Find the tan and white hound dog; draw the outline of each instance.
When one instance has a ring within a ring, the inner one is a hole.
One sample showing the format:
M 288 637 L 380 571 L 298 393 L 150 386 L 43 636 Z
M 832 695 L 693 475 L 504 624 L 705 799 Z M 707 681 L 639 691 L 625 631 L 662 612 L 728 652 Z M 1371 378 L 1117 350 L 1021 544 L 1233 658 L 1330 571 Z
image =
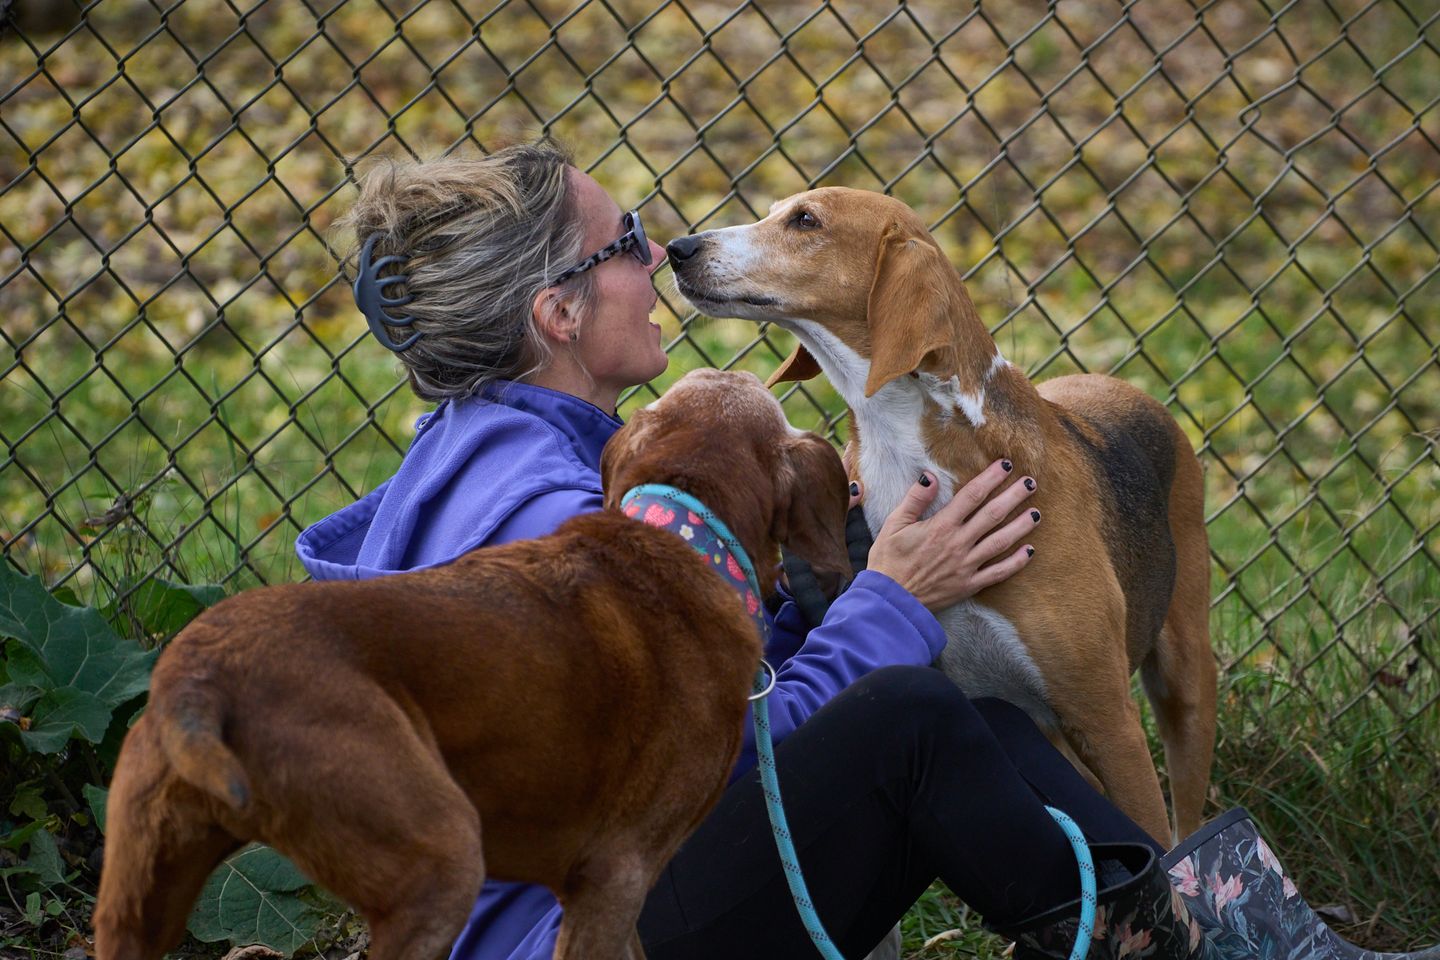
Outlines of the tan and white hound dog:
M 1036 386 L 996 348 L 957 273 L 915 212 L 891 197 L 852 189 L 822 188 L 782 200 L 758 223 L 711 231 L 673 241 L 668 250 L 680 292 L 707 315 L 770 321 L 795 334 L 801 345 L 775 379 L 801 379 L 823 370 L 853 412 L 846 467 L 864 483 L 866 518 L 875 531 L 925 469 L 934 472 L 942 486 L 932 513 L 969 479 L 1000 457 L 1039 484 L 1026 509 L 1038 506 L 1046 520 L 1034 533 L 1035 556 L 1020 574 L 939 615 L 952 640 L 938 663 L 971 697 L 998 696 L 1023 707 L 1059 744 L 1068 746 L 1118 806 L 1158 840 L 1171 836 L 1161 787 L 1130 691 L 1130 675 L 1138 667 L 1166 750 L 1176 836 L 1198 828 L 1209 779 L 1215 733 L 1216 667 L 1208 636 L 1209 568 L 1201 469 L 1188 439 L 1160 403 L 1119 379 L 1096 375 L 1063 376 Z

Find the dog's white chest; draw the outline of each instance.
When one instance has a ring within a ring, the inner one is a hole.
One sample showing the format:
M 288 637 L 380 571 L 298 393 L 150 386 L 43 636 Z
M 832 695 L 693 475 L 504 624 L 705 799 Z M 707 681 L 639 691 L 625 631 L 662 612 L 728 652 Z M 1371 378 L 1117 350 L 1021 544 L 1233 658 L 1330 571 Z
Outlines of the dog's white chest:
M 939 468 L 930 455 L 920 434 L 922 401 L 917 393 L 888 387 L 862 405 L 853 405 L 861 440 L 859 450 L 859 469 L 864 489 L 864 508 L 867 522 L 873 534 L 878 532 L 882 524 L 926 470 L 938 478 L 941 488 L 925 516 L 931 515 L 953 497 L 954 487 L 953 479 Z
M 966 601 L 941 613 L 938 617 L 949 639 L 936 664 L 972 698 L 996 697 L 1021 707 L 1040 725 L 1053 728 L 1058 721 L 1047 702 L 1045 681 L 1011 622 L 1000 613 L 975 601 Z M 937 468 L 919 434 L 919 399 L 900 390 L 882 391 L 867 403 L 854 405 L 861 437 L 859 467 L 865 493 L 865 515 L 871 532 L 875 534 L 925 469 L 937 477 L 941 487 L 926 516 L 931 515 L 954 496 L 954 479 Z
M 953 409 L 973 422 L 983 422 L 984 395 L 963 394 L 955 384 L 899 378 L 867 398 L 863 392 L 870 364 L 818 324 L 796 320 L 797 331 L 808 348 L 822 360 L 833 384 L 846 400 L 856 418 L 860 436 L 859 469 L 864 489 L 864 513 L 872 534 L 877 534 L 884 522 L 926 469 L 939 479 L 940 490 L 925 516 L 932 514 L 951 499 L 955 491 L 955 479 L 936 465 L 920 433 L 927 396 L 942 409 Z M 1040 726 L 1055 727 L 1057 718 L 1047 704 L 1045 682 L 1011 622 L 996 611 L 970 600 L 943 612 L 938 617 L 949 639 L 937 665 L 972 698 L 993 696 L 1021 706 Z M 987 378 L 1006 363 L 997 351 Z

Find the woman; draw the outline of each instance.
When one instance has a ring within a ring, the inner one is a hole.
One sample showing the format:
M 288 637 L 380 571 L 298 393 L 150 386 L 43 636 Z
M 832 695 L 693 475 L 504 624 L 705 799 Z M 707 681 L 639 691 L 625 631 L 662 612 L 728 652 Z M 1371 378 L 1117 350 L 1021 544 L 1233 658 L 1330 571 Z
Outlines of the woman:
M 789 818 L 818 912 L 843 954 L 859 958 L 872 948 L 937 876 L 1032 956 L 1068 956 L 1078 909 L 1078 875 L 1071 848 L 1043 807 L 1055 804 L 1075 818 L 1093 844 L 1101 873 L 1102 929 L 1090 955 L 1117 955 L 1141 928 L 1149 929 L 1152 957 L 1219 956 L 1216 943 L 1233 933 L 1218 916 L 1204 934 L 1158 866 L 1159 846 L 1088 787 L 1019 710 L 997 701 L 970 702 L 929 665 L 945 640 L 933 614 L 1022 569 L 1031 552 L 1021 540 L 1031 518 L 995 529 L 964 510 L 991 497 L 1006 516 L 1030 493 L 1003 460 L 984 472 L 930 519 L 918 520 L 939 485 L 922 476 L 868 549 L 868 564 L 813 627 L 782 592 L 768 653 L 780 672 L 770 709 Z M 510 147 L 488 157 L 381 166 L 367 176 L 346 222 L 359 240 L 356 296 L 379 340 L 399 354 L 415 393 L 439 406 L 418 422 L 413 444 L 396 474 L 366 497 L 306 530 L 296 543 L 301 560 L 315 578 L 366 577 L 444 563 L 470 549 L 548 533 L 570 516 L 601 508 L 599 452 L 620 423 L 615 412 L 621 391 L 659 376 L 669 362 L 650 314 L 657 300 L 650 277 L 664 260 L 664 250 L 552 141 Z M 790 898 L 767 826 L 749 734 L 726 796 L 672 861 L 649 897 L 639 928 L 649 957 L 807 956 L 813 951 Z M 454 949 L 456 959 L 549 958 L 561 909 L 542 887 L 489 881 Z

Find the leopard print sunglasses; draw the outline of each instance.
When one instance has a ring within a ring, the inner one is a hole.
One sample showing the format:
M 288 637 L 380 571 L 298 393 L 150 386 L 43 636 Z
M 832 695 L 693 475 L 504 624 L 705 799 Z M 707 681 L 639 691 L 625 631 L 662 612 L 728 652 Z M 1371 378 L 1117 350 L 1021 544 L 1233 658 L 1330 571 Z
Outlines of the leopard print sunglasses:
M 622 224 L 626 231 L 620 238 L 580 262 L 549 280 L 547 285 L 555 286 L 612 258 L 627 251 L 632 252 L 643 265 L 648 266 L 653 262 L 652 252 L 637 209 L 623 215 Z

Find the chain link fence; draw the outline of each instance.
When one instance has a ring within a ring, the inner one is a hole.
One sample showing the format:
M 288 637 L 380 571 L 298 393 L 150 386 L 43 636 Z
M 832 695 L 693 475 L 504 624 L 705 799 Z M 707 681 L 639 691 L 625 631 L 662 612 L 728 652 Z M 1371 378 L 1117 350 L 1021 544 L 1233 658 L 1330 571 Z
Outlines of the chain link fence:
M 1304 768 L 1306 749 L 1334 781 L 1334 756 L 1311 745 L 1344 738 L 1359 778 L 1381 763 L 1395 792 L 1440 791 L 1437 454 L 1440 414 L 1440 7 L 1435 0 L 1235 0 L 814 2 L 810 0 L 102 0 L 6 3 L 0 58 L 0 530 L 8 561 L 84 598 L 122 599 L 148 577 L 245 585 L 300 576 L 290 548 L 299 529 L 373 487 L 395 468 L 420 405 L 401 386 L 394 359 L 370 340 L 336 271 L 331 223 L 352 198 L 355 165 L 371 155 L 481 150 L 547 130 L 563 139 L 624 207 L 639 206 L 656 237 L 756 219 L 773 199 L 819 184 L 889 191 L 919 209 L 967 280 L 1004 353 L 1040 378 L 1081 370 L 1115 372 L 1165 401 L 1194 440 L 1206 467 L 1215 585 L 1212 630 L 1228 683 L 1224 737 L 1243 744 L 1283 723 L 1272 772 Z M 791 346 L 784 333 L 691 316 L 659 274 L 672 371 L 630 401 L 642 400 L 696 364 L 769 371 Z M 785 395 L 792 422 L 844 436 L 843 405 L 818 382 Z

